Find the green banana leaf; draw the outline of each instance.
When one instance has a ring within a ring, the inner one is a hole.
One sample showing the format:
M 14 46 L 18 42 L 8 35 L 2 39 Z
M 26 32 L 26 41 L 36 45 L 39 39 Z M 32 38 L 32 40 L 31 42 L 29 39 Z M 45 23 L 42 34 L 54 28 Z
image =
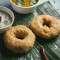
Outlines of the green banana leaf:
M 53 39 L 47 40 L 41 38 L 36 36 L 36 41 L 37 41 L 34 46 L 31 50 L 24 54 L 18 54 L 14 53 L 6 48 L 4 44 L 4 33 L 3 33 L 1 34 L 0 35 L 0 60 L 43 60 L 43 58 L 40 45 L 39 44 L 43 45 L 45 50 L 46 56 L 47 56 L 49 60 L 60 60 L 60 36 L 57 37 Z M 0 5 L 1 6 L 5 6 L 9 8 L 13 11 L 15 16 L 15 20 L 13 26 L 20 25 L 22 24 L 28 27 L 29 27 L 29 25 L 32 19 L 37 16 L 40 15 L 44 14 L 48 14 L 54 16 L 58 19 L 60 19 L 60 16 L 57 12 L 53 7 L 49 1 L 46 2 L 37 7 L 32 13 L 24 15 L 25 14 L 20 14 L 14 11 L 13 10 L 10 5 L 10 4 L 9 0 L 1 0 Z M 38 42 L 40 43 L 37 43 Z

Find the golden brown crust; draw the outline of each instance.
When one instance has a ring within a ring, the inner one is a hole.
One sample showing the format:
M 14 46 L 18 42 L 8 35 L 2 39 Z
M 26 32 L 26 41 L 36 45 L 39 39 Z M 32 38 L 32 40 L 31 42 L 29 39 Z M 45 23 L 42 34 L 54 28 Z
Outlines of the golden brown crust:
M 16 53 L 24 53 L 30 50 L 33 46 L 35 42 L 35 36 L 32 31 L 25 26 L 21 25 L 17 25 L 19 26 L 12 27 L 7 31 L 6 32 L 4 36 L 4 42 L 7 48 L 11 50 Z M 17 38 L 22 37 L 25 39 L 22 40 Z
M 36 35 L 46 39 L 50 39 L 55 37 L 58 36 L 60 34 L 60 22 L 55 17 L 49 15 L 40 15 L 40 16 L 38 16 L 32 20 L 32 22 L 30 23 L 30 28 Z M 48 24 L 46 25 L 46 24 Z M 49 25 L 47 26 L 47 25 Z M 44 26 L 43 25 L 44 25 Z

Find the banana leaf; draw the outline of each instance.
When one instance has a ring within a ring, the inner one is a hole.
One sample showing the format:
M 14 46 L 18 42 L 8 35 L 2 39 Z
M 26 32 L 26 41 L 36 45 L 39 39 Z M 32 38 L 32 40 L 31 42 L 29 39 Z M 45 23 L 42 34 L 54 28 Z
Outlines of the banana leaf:
M 34 46 L 31 50 L 24 54 L 18 54 L 14 53 L 6 48 L 4 44 L 4 33 L 3 33 L 1 34 L 0 35 L 0 60 L 43 60 L 43 58 L 40 45 L 39 44 L 43 45 L 45 50 L 46 56 L 47 56 L 49 60 L 60 60 L 60 35 L 57 37 L 49 40 L 43 39 L 37 36 L 36 37 L 36 41 L 37 41 Z M 22 24 L 23 25 L 27 26 L 29 29 L 29 25 L 32 19 L 37 16 L 40 15 L 44 14 L 48 14 L 54 16 L 59 20 L 60 19 L 60 15 L 58 13 L 54 8 L 49 1 L 46 2 L 37 7 L 32 13 L 24 15 L 25 14 L 20 14 L 14 11 L 13 10 L 10 5 L 10 4 L 9 0 L 1 0 L 0 5 L 1 6 L 5 6 L 9 8 L 13 11 L 15 16 L 15 20 L 13 26 L 20 25 Z M 38 42 L 40 43 L 37 43 Z

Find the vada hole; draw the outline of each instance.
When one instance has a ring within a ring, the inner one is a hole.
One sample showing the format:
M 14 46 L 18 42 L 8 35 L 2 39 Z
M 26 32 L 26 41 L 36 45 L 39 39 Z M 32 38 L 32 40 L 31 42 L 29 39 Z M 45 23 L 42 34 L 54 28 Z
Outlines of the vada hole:
M 19 31 L 21 32 L 16 33 L 16 38 L 22 40 L 28 35 L 28 33 L 23 31 Z
M 49 24 L 45 23 L 43 23 L 43 27 L 45 25 L 49 27 Z
M 25 38 L 23 37 L 19 37 L 17 38 L 23 40 Z
M 43 26 L 51 27 L 50 26 L 50 22 L 52 21 L 45 19 L 47 18 L 43 18 Z

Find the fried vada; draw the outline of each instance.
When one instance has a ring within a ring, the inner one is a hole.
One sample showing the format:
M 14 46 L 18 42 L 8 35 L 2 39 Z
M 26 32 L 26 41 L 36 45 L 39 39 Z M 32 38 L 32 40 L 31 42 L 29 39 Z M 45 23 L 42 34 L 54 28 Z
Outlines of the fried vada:
M 30 29 L 23 25 L 17 25 L 19 26 L 12 27 L 8 30 L 5 32 L 4 37 L 4 44 L 5 44 L 7 48 L 16 53 L 25 53 L 31 49 L 34 45 L 35 41 L 35 35 L 34 34 Z
M 46 39 L 50 39 L 55 37 L 59 35 L 60 33 L 60 22 L 58 21 L 59 20 L 54 17 L 49 15 L 41 15 L 36 17 L 31 21 L 30 26 L 30 28 L 36 35 Z

